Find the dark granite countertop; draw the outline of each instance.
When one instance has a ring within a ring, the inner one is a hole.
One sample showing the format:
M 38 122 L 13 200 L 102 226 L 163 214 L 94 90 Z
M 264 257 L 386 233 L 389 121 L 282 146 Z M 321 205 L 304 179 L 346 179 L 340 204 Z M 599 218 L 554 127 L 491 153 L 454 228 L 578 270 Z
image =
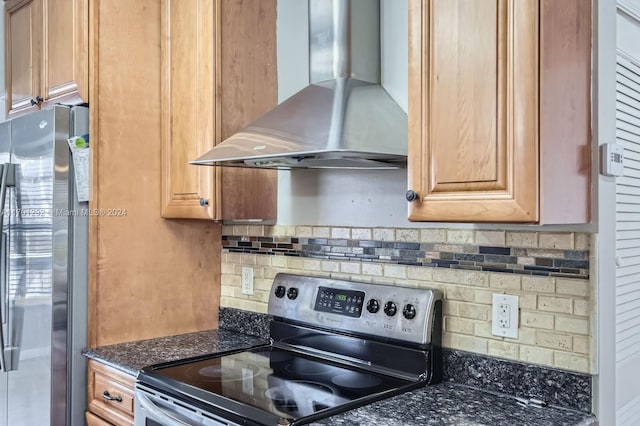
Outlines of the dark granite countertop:
M 412 426 L 425 425 L 456 426 L 583 426 L 595 424 L 595 418 L 581 412 L 557 408 L 522 407 L 512 397 L 492 393 L 462 385 L 447 382 L 423 388 L 384 400 L 312 423 L 314 425 L 332 425 L 367 426 L 374 425 L 397 426 L 403 425 Z
M 521 407 L 513 397 L 463 385 L 446 382 L 433 386 L 429 386 L 318 421 L 314 425 L 332 425 L 367 426 L 375 424 L 389 426 L 439 425 L 444 426 L 526 426 L 530 425 L 541 426 L 578 426 L 595 424 L 595 418 L 582 412 L 558 408 Z M 82 353 L 88 358 L 97 360 L 134 376 L 144 366 L 202 355 L 229 351 L 264 344 L 266 340 L 233 331 L 223 330 L 206 331 L 119 344 L 86 350 Z
M 265 340 L 231 331 L 219 330 L 205 331 L 145 340 L 100 347 L 83 351 L 83 355 L 90 359 L 94 359 L 131 375 L 136 375 L 141 368 L 150 365 L 214 353 L 224 352 L 269 343 Z

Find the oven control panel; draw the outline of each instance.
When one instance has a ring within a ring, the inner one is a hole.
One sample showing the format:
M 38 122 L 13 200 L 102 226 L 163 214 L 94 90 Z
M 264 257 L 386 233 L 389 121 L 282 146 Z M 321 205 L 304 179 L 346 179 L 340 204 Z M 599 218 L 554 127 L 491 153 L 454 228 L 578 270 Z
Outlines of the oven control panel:
M 328 312 L 359 318 L 361 315 L 365 293 L 360 291 L 346 290 L 319 286 L 317 292 L 314 309 L 317 311 Z
M 339 280 L 335 279 L 279 273 L 274 279 L 269 299 L 268 312 L 272 316 L 340 331 L 360 333 L 421 344 L 430 344 L 436 302 L 442 299 L 440 292 L 434 289 L 414 288 Z

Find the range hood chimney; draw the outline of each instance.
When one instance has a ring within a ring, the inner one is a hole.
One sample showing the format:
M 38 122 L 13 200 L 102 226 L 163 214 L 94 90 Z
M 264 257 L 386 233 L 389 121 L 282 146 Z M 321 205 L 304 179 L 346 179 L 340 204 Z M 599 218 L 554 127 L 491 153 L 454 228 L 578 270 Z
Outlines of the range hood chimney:
M 283 169 L 304 168 L 392 169 L 405 167 L 407 151 L 407 116 L 381 85 L 380 54 L 380 0 L 309 0 L 310 85 L 288 99 L 190 164 Z

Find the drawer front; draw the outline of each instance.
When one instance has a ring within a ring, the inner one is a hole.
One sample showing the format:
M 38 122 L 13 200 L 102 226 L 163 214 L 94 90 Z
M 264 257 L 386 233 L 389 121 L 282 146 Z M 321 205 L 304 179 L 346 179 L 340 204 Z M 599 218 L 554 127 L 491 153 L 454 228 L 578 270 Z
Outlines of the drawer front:
M 109 423 L 105 421 L 99 417 L 88 411 L 85 413 L 86 421 L 86 426 L 113 426 Z
M 109 377 L 96 372 L 95 377 L 92 400 L 98 400 L 110 407 L 114 409 L 119 410 L 126 414 L 133 416 L 133 391 L 125 386 L 125 385 Z
M 133 425 L 134 399 L 134 390 L 135 378 L 92 360 L 89 364 L 88 385 L 88 391 L 89 411 L 99 417 L 115 425 Z

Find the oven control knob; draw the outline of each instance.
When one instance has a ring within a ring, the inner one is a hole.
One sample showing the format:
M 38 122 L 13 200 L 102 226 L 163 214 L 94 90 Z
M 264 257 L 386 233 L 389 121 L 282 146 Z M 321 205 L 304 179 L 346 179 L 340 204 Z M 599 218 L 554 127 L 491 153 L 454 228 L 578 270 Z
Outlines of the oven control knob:
M 384 309 L 385 314 L 390 317 L 395 315 L 397 311 L 397 308 L 394 302 L 393 302 L 390 301 L 385 304 Z
M 416 310 L 414 306 L 410 304 L 406 304 L 403 310 L 403 316 L 407 319 L 413 319 L 416 315 Z
M 275 296 L 278 298 L 282 298 L 284 297 L 286 292 L 286 288 L 283 286 L 277 286 L 277 287 L 275 290 Z
M 372 313 L 376 313 L 379 311 L 380 307 L 379 302 L 375 299 L 370 299 L 367 304 L 367 308 L 368 312 Z
M 288 289 L 287 293 L 287 297 L 292 300 L 296 299 L 298 295 L 298 289 L 294 287 L 292 287 Z

